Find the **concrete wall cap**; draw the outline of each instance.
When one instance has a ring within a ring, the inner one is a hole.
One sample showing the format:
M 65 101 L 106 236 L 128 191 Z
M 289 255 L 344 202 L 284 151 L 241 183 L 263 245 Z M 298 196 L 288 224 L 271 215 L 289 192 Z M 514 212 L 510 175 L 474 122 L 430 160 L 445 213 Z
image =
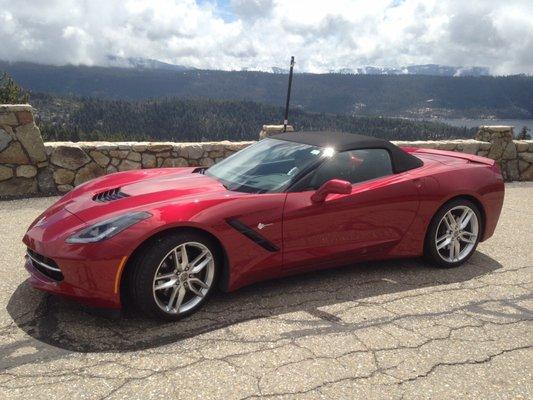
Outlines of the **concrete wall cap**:
M 29 104 L 1 104 L 0 107 L 0 113 L 6 112 L 27 111 L 33 111 L 33 107 Z

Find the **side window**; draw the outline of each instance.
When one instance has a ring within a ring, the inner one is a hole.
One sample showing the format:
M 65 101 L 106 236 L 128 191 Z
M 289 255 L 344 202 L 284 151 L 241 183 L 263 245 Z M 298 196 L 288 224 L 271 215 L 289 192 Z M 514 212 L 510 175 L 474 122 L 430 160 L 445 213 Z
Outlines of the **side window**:
M 310 187 L 317 188 L 327 181 L 333 179 L 341 179 L 351 182 L 352 184 L 385 176 L 393 173 L 390 157 L 388 151 L 384 149 L 364 149 L 360 150 L 354 150 L 338 153 L 318 167 L 312 177 Z

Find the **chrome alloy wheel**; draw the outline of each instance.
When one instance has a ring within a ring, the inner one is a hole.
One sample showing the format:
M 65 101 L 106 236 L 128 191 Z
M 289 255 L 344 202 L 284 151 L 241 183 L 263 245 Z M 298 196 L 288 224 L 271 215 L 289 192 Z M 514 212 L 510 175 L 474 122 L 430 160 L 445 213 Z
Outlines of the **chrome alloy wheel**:
M 197 242 L 186 242 L 176 247 L 166 254 L 160 263 L 155 273 L 153 281 L 153 296 L 159 308 L 167 314 L 182 314 L 199 304 L 212 286 L 215 273 L 215 266 L 213 254 L 205 245 Z
M 479 232 L 479 222 L 476 214 L 469 206 L 457 206 L 448 211 L 442 218 L 437 228 L 437 232 L 435 236 L 435 243 L 438 254 L 444 260 L 451 263 L 459 262 L 469 256 L 476 244 Z

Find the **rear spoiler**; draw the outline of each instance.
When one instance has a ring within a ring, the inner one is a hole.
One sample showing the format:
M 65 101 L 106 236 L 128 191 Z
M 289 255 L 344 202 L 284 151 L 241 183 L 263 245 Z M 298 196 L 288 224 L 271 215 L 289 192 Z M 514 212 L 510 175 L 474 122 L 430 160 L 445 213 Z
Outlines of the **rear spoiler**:
M 439 150 L 435 149 L 420 148 L 414 147 L 401 147 L 401 149 L 409 153 L 420 153 L 440 155 L 450 157 L 468 160 L 468 161 L 478 163 L 485 164 L 491 166 L 495 165 L 495 161 L 492 159 L 471 154 L 452 151 Z

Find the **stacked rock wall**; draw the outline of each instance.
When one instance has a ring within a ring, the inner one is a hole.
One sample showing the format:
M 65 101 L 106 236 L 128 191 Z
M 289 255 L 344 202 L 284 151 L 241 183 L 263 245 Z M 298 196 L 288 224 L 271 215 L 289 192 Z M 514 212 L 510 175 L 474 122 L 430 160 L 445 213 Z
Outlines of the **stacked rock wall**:
M 533 140 L 511 140 L 505 142 L 497 139 L 496 143 L 487 141 L 473 140 L 450 140 L 446 141 L 393 141 L 395 145 L 454 151 L 477 155 L 494 159 L 498 164 L 506 181 L 533 181 Z M 492 127 L 481 127 L 479 130 L 485 132 Z
M 142 168 L 196 166 L 209 166 L 255 142 L 213 142 L 191 143 L 155 142 L 53 142 L 43 143 L 38 127 L 34 123 L 31 105 L 5 105 L 0 107 L 0 198 L 45 194 L 65 193 L 81 183 L 104 174 Z M 480 127 L 475 140 L 393 142 L 401 146 L 421 147 L 461 152 L 483 156 L 495 159 L 500 166 L 506 180 L 533 181 L 533 140 L 514 141 L 512 127 Z M 283 128 L 279 126 L 263 126 L 262 137 L 274 136 Z
M 84 182 L 95 177 L 110 173 L 135 169 L 162 167 L 209 166 L 238 151 L 254 142 L 235 142 L 223 141 L 221 142 L 186 143 L 158 142 L 51 142 L 45 143 L 46 152 L 49 160 L 49 168 L 58 192 L 63 193 Z
M 51 182 L 48 178 L 46 170 L 48 163 L 42 138 L 39 129 L 34 123 L 32 107 L 28 105 L 0 105 L 0 196 L 29 195 L 52 189 L 50 186 Z

